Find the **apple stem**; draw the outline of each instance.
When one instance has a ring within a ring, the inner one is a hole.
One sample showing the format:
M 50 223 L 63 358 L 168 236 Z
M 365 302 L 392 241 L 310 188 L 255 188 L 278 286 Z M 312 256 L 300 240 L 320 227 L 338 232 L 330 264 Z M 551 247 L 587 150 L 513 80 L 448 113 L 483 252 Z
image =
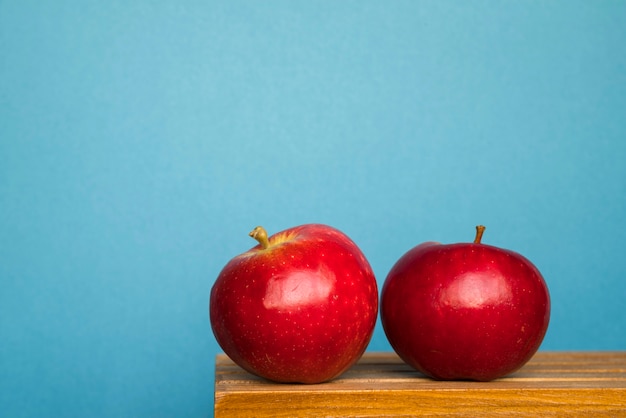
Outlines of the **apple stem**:
M 475 244 L 480 244 L 484 232 L 486 228 L 486 227 L 482 225 L 478 225 L 477 227 L 476 225 L 476 235 L 474 241 Z
M 262 248 L 263 249 L 267 249 L 269 246 L 269 241 L 267 231 L 261 226 L 256 226 L 248 235 L 258 241 Z

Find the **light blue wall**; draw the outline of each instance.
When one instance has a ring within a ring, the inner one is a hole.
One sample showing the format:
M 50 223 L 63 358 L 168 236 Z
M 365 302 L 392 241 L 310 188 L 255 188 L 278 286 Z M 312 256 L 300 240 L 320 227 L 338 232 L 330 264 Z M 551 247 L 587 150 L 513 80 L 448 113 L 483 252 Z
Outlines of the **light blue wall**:
M 214 356 L 219 351 L 210 329 L 207 311 L 210 287 L 226 261 L 255 244 L 246 233 L 259 223 L 272 232 L 303 223 L 323 222 L 343 230 L 361 246 L 382 284 L 389 267 L 408 249 L 425 240 L 471 241 L 476 223 L 487 224 L 484 242 L 519 251 L 535 262 L 547 280 L 553 299 L 552 321 L 542 350 L 626 350 L 626 258 L 623 247 L 626 212 L 626 5 L 624 1 L 352 1 L 280 2 L 0 0 L 0 408 L 4 416 L 197 417 L 211 415 Z M 369 350 L 391 350 L 379 327 Z

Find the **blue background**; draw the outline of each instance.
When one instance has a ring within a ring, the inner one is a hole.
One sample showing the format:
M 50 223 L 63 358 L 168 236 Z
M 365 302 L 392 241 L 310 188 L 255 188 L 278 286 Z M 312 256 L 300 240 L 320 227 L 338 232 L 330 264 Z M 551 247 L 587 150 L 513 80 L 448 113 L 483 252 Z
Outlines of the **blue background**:
M 208 322 L 208 297 L 213 281 L 228 259 L 255 245 L 246 233 L 259 223 L 272 232 L 308 222 L 330 223 L 352 237 L 368 257 L 381 284 L 395 260 L 420 241 L 472 241 L 476 223 L 487 224 L 484 242 L 522 252 L 542 270 L 552 294 L 553 313 L 543 350 L 626 350 L 624 231 L 626 223 L 626 2 L 620 1 L 336 1 L 280 2 L 0 0 L 0 408 L 4 416 L 200 417 L 212 414 L 214 355 L 219 351 Z M 368 350 L 391 350 L 379 326 Z

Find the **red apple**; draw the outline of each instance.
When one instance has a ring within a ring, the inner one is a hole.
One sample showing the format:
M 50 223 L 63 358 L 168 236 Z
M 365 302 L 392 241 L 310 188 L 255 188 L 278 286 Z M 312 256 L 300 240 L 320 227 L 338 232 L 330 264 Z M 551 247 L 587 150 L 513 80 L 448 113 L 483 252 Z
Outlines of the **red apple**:
M 378 312 L 378 293 L 376 280 L 370 265 L 356 244 L 345 234 L 334 228 L 319 224 L 307 224 L 282 231 L 268 238 L 264 229 L 258 226 L 249 234 L 260 243 L 248 251 L 230 260 L 220 273 L 212 288 L 210 298 L 210 320 L 216 340 L 227 355 L 242 368 L 256 375 L 278 382 L 318 383 L 334 379 L 355 363 L 365 350 L 372 336 Z
M 431 242 L 416 246 L 401 257 L 388 273 L 381 294 L 381 318 L 384 331 L 392 347 L 405 362 L 424 374 L 438 380 L 466 380 L 489 381 L 511 373 L 526 363 L 538 349 L 547 330 L 550 313 L 550 297 L 545 281 L 536 267 L 526 258 L 516 252 L 480 243 L 484 228 L 479 225 L 474 243 L 442 244 Z

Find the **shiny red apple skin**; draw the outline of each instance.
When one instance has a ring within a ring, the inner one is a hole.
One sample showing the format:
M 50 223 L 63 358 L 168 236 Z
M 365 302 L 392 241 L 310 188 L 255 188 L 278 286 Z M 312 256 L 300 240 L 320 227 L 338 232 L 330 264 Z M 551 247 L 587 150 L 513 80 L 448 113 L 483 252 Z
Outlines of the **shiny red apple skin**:
M 216 340 L 227 355 L 242 368 L 256 375 L 278 382 L 321 383 L 337 377 L 354 364 L 362 355 L 371 339 L 378 313 L 378 291 L 375 276 L 368 261 L 354 242 L 342 232 L 327 225 L 306 224 L 280 232 L 269 238 L 269 248 L 263 249 L 261 244 L 230 260 L 220 273 L 212 288 L 210 298 L 210 320 Z
M 438 380 L 465 380 L 488 381 L 510 374 L 525 364 L 538 349 L 548 328 L 550 313 L 550 297 L 546 283 L 537 268 L 526 258 L 515 252 L 479 243 L 440 244 L 431 242 L 419 245 L 402 256 L 388 273 L 381 292 L 381 322 L 390 344 L 405 362 L 424 374 Z

